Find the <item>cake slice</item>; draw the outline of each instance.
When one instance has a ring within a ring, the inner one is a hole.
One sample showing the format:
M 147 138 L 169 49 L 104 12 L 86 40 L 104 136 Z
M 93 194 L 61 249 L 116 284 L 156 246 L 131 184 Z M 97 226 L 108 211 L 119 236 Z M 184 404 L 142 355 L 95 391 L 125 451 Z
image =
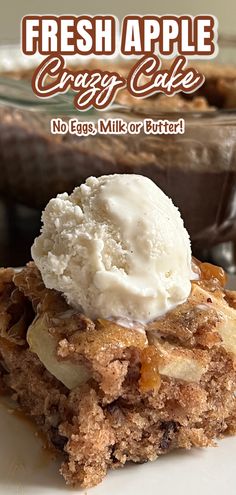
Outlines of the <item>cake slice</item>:
M 87 487 L 95 485 L 103 479 L 108 469 L 122 467 L 129 461 L 140 463 L 154 460 L 159 456 L 177 448 L 205 447 L 215 444 L 215 439 L 228 434 L 234 434 L 236 429 L 236 373 L 235 369 L 236 349 L 236 292 L 225 290 L 223 271 L 211 265 L 193 262 L 199 278 L 192 282 L 191 292 L 187 300 L 160 317 L 146 324 L 134 323 L 130 324 L 129 320 L 92 319 L 68 305 L 61 293 L 46 288 L 36 265 L 32 262 L 18 273 L 10 269 L 0 270 L 0 372 L 1 388 L 10 394 L 24 412 L 36 422 L 40 430 L 44 432 L 51 447 L 65 456 L 60 470 L 68 484 L 77 484 Z

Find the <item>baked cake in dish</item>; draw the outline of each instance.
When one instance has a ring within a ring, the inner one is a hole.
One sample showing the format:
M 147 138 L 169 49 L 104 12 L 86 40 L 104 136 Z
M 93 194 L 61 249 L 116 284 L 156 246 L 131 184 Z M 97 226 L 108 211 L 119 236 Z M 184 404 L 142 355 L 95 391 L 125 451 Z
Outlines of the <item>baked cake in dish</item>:
M 236 432 L 236 405 L 235 401 L 236 379 L 236 292 L 224 290 L 222 270 L 204 263 L 199 265 L 201 280 L 192 284 L 192 290 L 187 302 L 143 328 L 126 328 L 108 320 L 92 321 L 84 315 L 71 309 L 59 293 L 45 288 L 38 270 L 32 262 L 17 274 L 12 269 L 2 269 L 0 275 L 0 321 L 1 387 L 11 394 L 25 413 L 33 419 L 47 436 L 50 445 L 65 455 L 61 471 L 67 483 L 88 487 L 99 483 L 110 468 L 119 468 L 129 461 L 140 463 L 155 459 L 175 448 L 206 447 L 214 444 L 216 438 Z M 33 325 L 45 334 L 45 339 L 55 339 L 56 358 L 61 362 L 82 365 L 85 370 L 80 387 L 70 390 L 52 375 L 44 366 L 35 353 L 30 350 L 25 336 Z

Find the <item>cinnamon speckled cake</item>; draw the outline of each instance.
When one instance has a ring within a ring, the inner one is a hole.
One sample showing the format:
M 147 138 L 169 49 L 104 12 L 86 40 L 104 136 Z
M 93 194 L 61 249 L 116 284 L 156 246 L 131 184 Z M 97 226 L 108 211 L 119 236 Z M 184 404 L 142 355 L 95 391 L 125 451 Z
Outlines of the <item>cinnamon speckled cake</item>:
M 236 404 L 235 400 L 236 380 L 235 362 L 236 354 L 236 292 L 224 290 L 225 277 L 222 270 L 211 265 L 194 262 L 194 268 L 199 274 L 198 280 L 193 281 L 191 292 L 187 300 L 162 316 L 146 324 L 129 325 L 125 320 L 116 322 L 106 319 L 93 320 L 68 305 L 60 293 L 46 288 L 33 261 L 17 274 L 11 269 L 1 269 L 0 274 L 0 372 L 1 388 L 11 395 L 23 411 L 34 420 L 46 435 L 51 446 L 57 451 L 63 452 L 64 457 L 61 472 L 68 484 L 79 484 L 85 487 L 95 485 L 103 479 L 108 469 L 122 467 L 129 461 L 140 463 L 154 460 L 160 455 L 177 448 L 204 447 L 214 445 L 215 439 L 236 432 Z M 55 378 L 55 369 L 61 369 L 61 379 Z

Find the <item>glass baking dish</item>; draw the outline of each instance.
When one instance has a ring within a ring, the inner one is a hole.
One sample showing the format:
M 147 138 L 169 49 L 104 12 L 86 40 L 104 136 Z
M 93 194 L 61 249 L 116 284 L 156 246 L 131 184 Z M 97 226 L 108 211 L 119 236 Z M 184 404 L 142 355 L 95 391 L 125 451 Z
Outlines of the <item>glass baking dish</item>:
M 151 100 L 148 105 L 136 105 L 126 97 L 122 98 L 106 111 L 101 112 L 92 110 L 80 113 L 73 108 L 71 95 L 67 94 L 44 101 L 33 96 L 28 78 L 33 62 L 24 60 L 23 66 L 16 68 L 21 56 L 17 47 L 2 47 L 0 51 L 0 150 L 0 195 L 9 198 L 34 208 L 43 208 L 50 198 L 65 190 L 70 192 L 90 175 L 117 173 L 134 173 L 146 175 L 156 182 L 173 200 L 180 210 L 191 237 L 193 248 L 196 252 L 226 241 L 234 241 L 236 234 L 236 80 L 233 69 L 229 85 L 231 108 L 205 108 L 201 92 L 194 108 L 183 107 L 173 111 L 170 104 L 165 108 Z M 185 119 L 185 133 L 181 135 L 147 135 L 143 133 L 136 135 L 101 135 L 82 137 L 68 134 L 64 135 L 51 135 L 50 130 L 51 117 L 61 117 L 64 121 L 73 117 L 83 121 L 96 121 L 100 118 L 121 118 L 128 121 L 147 118 L 177 120 L 181 117 Z M 236 43 L 230 39 L 223 42 L 224 48 L 220 50 L 220 61 L 234 62 Z M 211 77 L 205 86 L 203 95 L 207 97 L 211 105 L 217 104 L 220 95 L 215 90 L 215 81 Z

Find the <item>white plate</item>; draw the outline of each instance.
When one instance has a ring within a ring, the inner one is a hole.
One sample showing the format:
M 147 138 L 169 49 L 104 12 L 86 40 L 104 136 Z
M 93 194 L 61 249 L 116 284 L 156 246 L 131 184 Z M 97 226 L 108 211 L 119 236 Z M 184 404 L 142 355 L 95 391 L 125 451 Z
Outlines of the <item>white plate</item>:
M 88 490 L 77 490 L 66 487 L 63 478 L 58 474 L 59 463 L 51 458 L 50 454 L 42 449 L 42 444 L 39 438 L 36 438 L 36 429 L 27 421 L 13 413 L 5 399 L 3 397 L 0 402 L 0 495 L 68 495 L 78 493 L 85 495 L 171 495 L 235 495 L 236 491 L 235 484 L 235 468 L 236 438 L 227 438 L 218 442 L 218 448 L 198 449 L 193 449 L 189 451 L 180 450 L 161 457 L 157 461 L 139 465 L 132 465 L 109 473 L 103 483 L 96 487 Z

